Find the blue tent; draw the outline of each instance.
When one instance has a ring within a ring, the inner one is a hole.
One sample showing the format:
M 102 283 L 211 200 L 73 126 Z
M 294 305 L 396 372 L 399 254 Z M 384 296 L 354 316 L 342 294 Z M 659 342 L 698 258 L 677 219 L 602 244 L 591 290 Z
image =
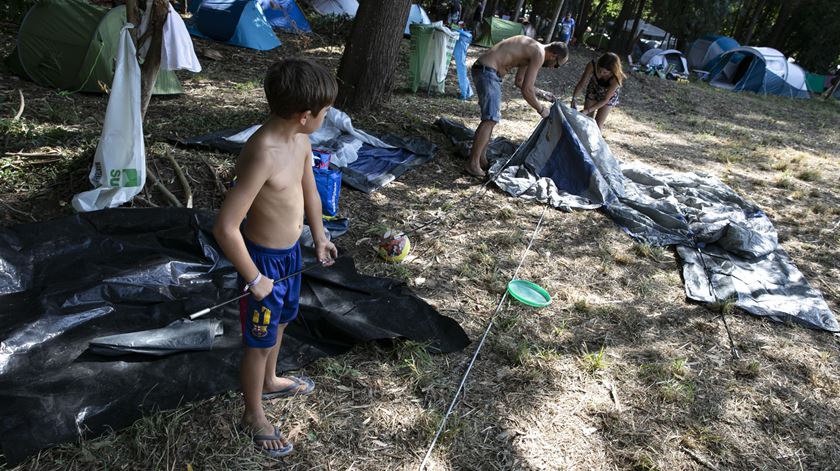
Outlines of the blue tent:
M 272 27 L 281 29 L 288 32 L 297 33 L 312 33 L 311 27 L 303 13 L 294 0 L 258 0 L 259 3 L 268 22 Z
M 272 28 L 265 16 L 258 0 L 204 0 L 197 8 L 193 16 L 193 21 L 189 28 L 191 34 L 228 43 L 232 45 L 259 50 L 271 50 L 281 45 Z
M 700 38 L 693 42 L 689 48 L 687 55 L 687 59 L 690 69 L 708 70 L 713 63 L 719 56 L 725 52 L 736 48 L 740 46 L 738 42 L 732 38 L 725 36 L 708 35 Z
M 775 49 L 763 47 L 739 47 L 726 52 L 719 57 L 712 65 L 706 80 L 713 86 L 736 91 L 750 91 L 766 95 L 770 94 L 800 98 L 809 98 L 806 84 L 804 71 L 798 66 L 787 61 L 784 55 Z

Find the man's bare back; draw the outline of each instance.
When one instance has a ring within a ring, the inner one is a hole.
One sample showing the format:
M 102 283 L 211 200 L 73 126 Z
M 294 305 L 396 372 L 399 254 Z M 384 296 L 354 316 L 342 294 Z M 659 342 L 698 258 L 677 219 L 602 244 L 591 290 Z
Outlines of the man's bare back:
M 479 57 L 479 62 L 488 67 L 494 68 L 503 78 L 511 69 L 529 65 L 533 61 L 542 66 L 544 59 L 544 50 L 542 45 L 538 41 L 526 36 L 515 36 L 506 39 L 498 43 L 492 48 Z

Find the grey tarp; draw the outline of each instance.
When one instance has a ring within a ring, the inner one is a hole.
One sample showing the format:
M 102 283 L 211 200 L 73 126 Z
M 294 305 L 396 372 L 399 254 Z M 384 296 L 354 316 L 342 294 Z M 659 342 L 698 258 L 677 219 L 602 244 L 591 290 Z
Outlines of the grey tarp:
M 779 246 L 774 226 L 762 211 L 713 176 L 702 173 L 681 173 L 661 171 L 639 164 L 620 163 L 612 154 L 593 120 L 559 103 L 553 106 L 550 117 L 541 122 L 527 141 L 511 156 L 500 155 L 489 171 L 497 186 L 512 195 L 550 203 L 554 207 L 566 210 L 601 208 L 634 239 L 656 246 L 675 245 L 682 261 L 686 295 L 691 299 L 703 302 L 733 300 L 736 306 L 750 313 L 780 321 L 790 320 L 812 328 L 838 332 L 840 326 L 819 291 L 811 287 L 785 251 Z

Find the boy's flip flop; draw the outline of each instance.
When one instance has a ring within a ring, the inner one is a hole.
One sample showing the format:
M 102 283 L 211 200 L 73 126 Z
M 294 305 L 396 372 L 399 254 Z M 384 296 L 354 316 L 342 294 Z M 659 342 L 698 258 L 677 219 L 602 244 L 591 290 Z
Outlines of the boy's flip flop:
M 252 438 L 255 448 L 273 458 L 280 458 L 289 455 L 294 449 L 293 444 L 289 441 L 284 447 L 277 449 L 270 449 L 263 446 L 258 442 L 277 440 L 282 441 L 284 437 L 279 428 L 275 426 L 273 435 L 261 434 L 256 434 L 252 436 Z
M 293 381 L 293 383 L 286 387 L 276 391 L 266 392 L 262 394 L 262 399 L 266 400 L 278 398 L 285 398 L 309 395 L 314 391 L 315 385 L 314 381 L 305 376 L 288 376 L 289 379 Z

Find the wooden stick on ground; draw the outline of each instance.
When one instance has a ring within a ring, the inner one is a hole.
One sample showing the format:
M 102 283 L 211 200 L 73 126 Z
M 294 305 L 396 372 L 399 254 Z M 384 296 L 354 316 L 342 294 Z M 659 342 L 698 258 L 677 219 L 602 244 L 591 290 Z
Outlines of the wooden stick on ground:
M 13 118 L 14 122 L 15 121 L 19 120 L 22 115 L 23 111 L 24 111 L 25 105 L 24 97 L 22 92 L 19 88 L 18 90 L 20 98 L 20 106 L 16 114 Z
M 172 164 L 175 172 L 181 184 L 184 189 L 186 197 L 186 208 L 193 208 L 193 197 L 192 193 L 191 188 L 185 175 L 184 174 L 182 169 L 173 156 L 171 152 L 171 149 L 167 147 L 164 155 Z
M 153 186 L 159 190 L 175 207 L 183 207 L 183 204 L 167 189 L 165 185 L 163 185 L 153 171 L 147 166 L 146 172 L 148 177 L 151 181 Z

